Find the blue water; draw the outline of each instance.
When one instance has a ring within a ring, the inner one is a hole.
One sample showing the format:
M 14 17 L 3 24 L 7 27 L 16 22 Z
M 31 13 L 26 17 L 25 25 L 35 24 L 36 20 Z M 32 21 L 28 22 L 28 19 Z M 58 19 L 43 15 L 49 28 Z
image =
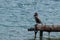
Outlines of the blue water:
M 59 26 L 60 22 L 60 0 L 0 0 L 0 40 L 33 40 L 34 36 L 34 32 L 28 32 L 27 29 L 31 27 L 34 27 L 35 23 L 34 17 L 33 16 L 35 12 L 38 12 L 40 18 L 43 24 L 52 24 L 57 25 L 58 24 Z M 51 32 L 50 37 L 53 38 L 60 38 L 60 32 Z M 47 38 L 48 37 L 48 33 L 46 32 L 44 32 L 43 37 Z M 39 33 L 38 31 L 37 38 L 39 38 Z

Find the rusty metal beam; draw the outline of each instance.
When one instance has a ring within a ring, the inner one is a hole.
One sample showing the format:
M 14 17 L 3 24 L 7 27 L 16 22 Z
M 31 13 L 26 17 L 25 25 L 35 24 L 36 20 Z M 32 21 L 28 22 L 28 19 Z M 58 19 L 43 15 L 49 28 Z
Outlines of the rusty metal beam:
M 40 27 L 37 27 L 37 30 L 40 31 L 40 30 L 48 32 L 60 32 L 60 25 L 53 25 L 55 26 L 51 25 L 42 25 L 42 27 L 38 26 Z M 35 31 L 35 28 L 29 28 L 28 31 Z

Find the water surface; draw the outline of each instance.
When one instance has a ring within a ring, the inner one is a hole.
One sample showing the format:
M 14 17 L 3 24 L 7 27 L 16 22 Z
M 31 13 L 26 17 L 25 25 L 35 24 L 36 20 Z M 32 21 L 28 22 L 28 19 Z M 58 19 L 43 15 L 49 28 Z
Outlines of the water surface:
M 31 27 L 34 27 L 35 23 L 34 17 L 33 16 L 35 12 L 38 12 L 40 18 L 43 24 L 52 24 L 57 25 L 58 24 L 59 26 L 60 22 L 60 0 L 0 0 L 0 40 L 33 40 L 34 38 L 34 32 L 28 32 L 27 29 Z M 53 38 L 55 40 L 55 38 L 59 39 L 60 37 L 60 32 L 51 32 L 50 37 L 51 38 Z M 47 40 L 49 39 L 45 39 L 48 38 L 48 34 L 49 33 L 45 32 L 43 34 L 43 40 Z M 39 31 L 37 35 L 37 40 L 39 40 Z

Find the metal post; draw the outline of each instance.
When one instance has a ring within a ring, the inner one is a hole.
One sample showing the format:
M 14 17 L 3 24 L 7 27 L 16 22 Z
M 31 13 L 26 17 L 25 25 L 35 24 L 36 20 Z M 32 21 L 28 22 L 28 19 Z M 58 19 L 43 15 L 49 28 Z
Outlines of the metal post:
M 48 32 L 48 40 L 50 40 L 50 32 Z
M 43 35 L 43 31 L 41 29 L 40 31 L 40 40 L 42 40 Z

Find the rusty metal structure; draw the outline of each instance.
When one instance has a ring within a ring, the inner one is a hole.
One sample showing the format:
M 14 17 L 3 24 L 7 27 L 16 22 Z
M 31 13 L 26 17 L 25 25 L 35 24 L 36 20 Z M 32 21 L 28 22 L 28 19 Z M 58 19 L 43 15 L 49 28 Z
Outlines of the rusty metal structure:
M 37 29 L 33 28 L 29 28 L 28 31 L 37 31 L 35 30 L 40 31 L 40 40 L 42 40 L 43 33 L 44 31 L 49 33 L 50 35 L 50 32 L 60 32 L 60 25 L 39 25 L 41 26 L 36 25 L 38 26 Z
M 42 25 L 42 27 L 37 27 L 37 31 L 41 31 L 40 30 L 48 32 L 60 32 L 60 25 Z M 34 28 L 29 28 L 28 31 L 34 31 L 36 29 Z

